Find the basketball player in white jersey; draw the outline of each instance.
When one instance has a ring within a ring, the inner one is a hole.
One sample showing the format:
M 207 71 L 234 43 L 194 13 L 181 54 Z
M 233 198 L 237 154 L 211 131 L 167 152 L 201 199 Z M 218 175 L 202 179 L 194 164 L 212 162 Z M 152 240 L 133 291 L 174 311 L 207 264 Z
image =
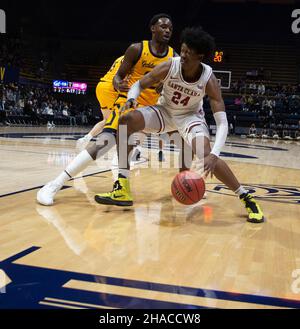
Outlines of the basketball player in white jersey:
M 149 107 L 139 108 L 120 117 L 118 125 L 126 125 L 128 136 L 138 131 L 151 132 L 168 132 L 177 130 L 186 142 L 193 150 L 199 159 L 204 159 L 204 167 L 205 175 L 213 174 L 239 197 L 243 202 L 248 212 L 248 222 L 259 223 L 264 222 L 264 214 L 253 197 L 238 181 L 228 166 L 219 156 L 227 138 L 228 126 L 224 103 L 219 85 L 216 78 L 212 72 L 212 68 L 202 62 L 204 58 L 210 55 L 214 47 L 214 39 L 200 27 L 195 28 L 187 28 L 182 32 L 180 57 L 174 58 L 159 65 L 132 86 L 127 96 L 127 101 L 124 109 L 137 106 L 136 101 L 142 90 L 160 82 L 163 82 L 163 89 L 157 105 Z M 129 183 L 129 168 L 128 155 L 133 146 L 128 145 L 126 161 L 120 157 L 123 148 L 118 147 L 119 154 L 119 179 L 115 182 L 113 192 L 98 194 L 94 198 L 98 203 L 122 206 L 129 206 L 133 204 Z M 207 93 L 217 126 L 216 140 L 211 150 L 209 139 L 209 133 L 202 108 L 203 98 Z M 118 136 L 118 145 L 122 144 L 122 137 Z

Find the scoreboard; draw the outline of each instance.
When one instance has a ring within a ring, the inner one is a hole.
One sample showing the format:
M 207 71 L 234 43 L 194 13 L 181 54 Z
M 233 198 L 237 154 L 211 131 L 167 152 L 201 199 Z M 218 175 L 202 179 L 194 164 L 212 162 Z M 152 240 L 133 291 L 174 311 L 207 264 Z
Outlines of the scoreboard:
M 222 51 L 218 51 L 220 50 L 216 51 L 215 52 L 213 60 L 216 63 L 222 63 L 224 59 L 224 52 Z
M 53 83 L 53 90 L 54 92 L 63 93 L 76 94 L 80 94 L 85 95 L 87 90 L 87 84 L 82 82 L 74 82 L 59 80 L 54 80 Z

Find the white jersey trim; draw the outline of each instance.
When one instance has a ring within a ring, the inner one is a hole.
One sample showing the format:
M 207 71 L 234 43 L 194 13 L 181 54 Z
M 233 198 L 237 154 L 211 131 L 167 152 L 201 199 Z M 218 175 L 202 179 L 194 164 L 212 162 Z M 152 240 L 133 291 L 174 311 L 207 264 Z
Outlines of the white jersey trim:
M 203 86 L 204 92 L 206 96 L 206 88 L 207 84 L 211 77 L 213 72 L 211 69 L 206 80 L 205 84 Z
M 199 79 L 195 82 L 190 83 L 184 80 L 182 73 L 182 66 L 180 65 L 179 69 L 179 73 L 181 81 L 187 85 L 189 86 L 193 86 L 199 84 L 200 81 L 205 78 L 205 74 L 207 74 L 207 69 L 203 63 L 201 63 L 203 69 L 201 75 Z

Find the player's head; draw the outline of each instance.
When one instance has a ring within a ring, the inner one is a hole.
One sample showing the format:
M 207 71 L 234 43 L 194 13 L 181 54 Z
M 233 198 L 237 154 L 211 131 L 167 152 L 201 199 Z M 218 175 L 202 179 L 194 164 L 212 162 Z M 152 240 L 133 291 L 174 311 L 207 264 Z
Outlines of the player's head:
M 157 42 L 162 43 L 168 43 L 172 35 L 173 28 L 172 21 L 171 17 L 167 14 L 162 13 L 155 15 L 151 18 L 149 25 L 150 29 L 152 33 L 152 39 L 155 39 Z
M 198 27 L 186 28 L 182 31 L 181 36 L 181 50 L 180 54 L 181 60 L 182 65 L 194 65 L 197 61 L 202 62 L 206 58 L 210 57 L 213 52 L 215 48 L 215 43 L 213 37 L 206 32 L 200 26 Z

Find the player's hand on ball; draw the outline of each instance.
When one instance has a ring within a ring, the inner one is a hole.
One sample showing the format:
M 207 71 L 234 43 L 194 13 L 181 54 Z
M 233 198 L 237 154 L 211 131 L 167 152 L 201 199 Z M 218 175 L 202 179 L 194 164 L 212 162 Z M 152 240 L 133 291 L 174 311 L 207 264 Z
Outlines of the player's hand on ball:
M 210 173 L 211 173 L 211 177 L 213 177 L 214 172 L 216 164 L 217 164 L 218 157 L 215 155 L 211 153 L 209 155 L 204 158 L 204 177 L 207 178 L 209 174 Z

